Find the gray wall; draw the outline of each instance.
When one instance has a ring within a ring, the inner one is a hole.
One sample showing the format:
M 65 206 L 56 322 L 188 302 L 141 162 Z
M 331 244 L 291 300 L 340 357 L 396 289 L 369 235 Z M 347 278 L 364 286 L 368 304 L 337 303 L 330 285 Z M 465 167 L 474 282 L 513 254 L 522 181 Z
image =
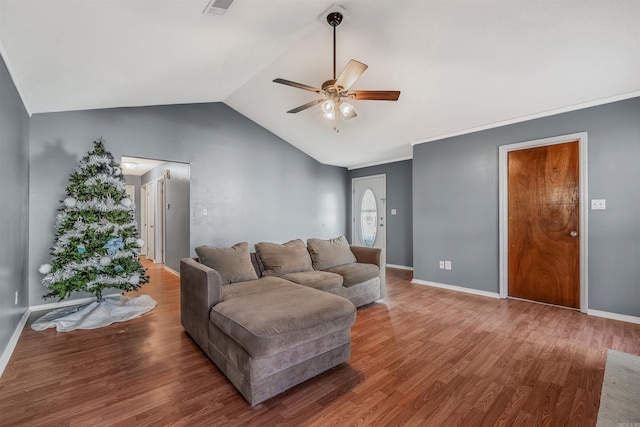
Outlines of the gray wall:
M 13 333 L 28 305 L 27 271 L 28 241 L 28 219 L 29 167 L 28 159 L 29 129 L 29 118 L 2 58 L 0 58 L 0 149 L 3 153 L 0 157 L 0 231 L 0 355 L 4 351 Z M 18 305 L 14 304 L 15 300 L 15 292 L 18 292 Z
M 195 256 L 194 247 L 201 244 L 225 246 L 246 240 L 252 245 L 259 241 L 283 242 L 293 238 L 330 237 L 346 233 L 347 171 L 343 168 L 322 165 L 258 125 L 221 103 L 207 104 L 162 106 L 38 114 L 31 118 L 30 141 L 31 180 L 29 224 L 31 231 L 29 246 L 29 271 L 30 305 L 45 304 L 38 266 L 49 260 L 48 248 L 53 244 L 56 209 L 63 197 L 69 176 L 82 156 L 91 149 L 94 138 L 104 136 L 108 150 L 118 159 L 124 154 L 128 156 L 166 160 L 190 164 L 191 181 L 190 200 L 190 253 Z M 202 215 L 205 207 L 209 215 Z
M 640 261 L 640 166 L 640 97 L 623 101 L 418 145 L 414 147 L 413 170 L 414 254 L 414 278 L 493 292 L 499 291 L 499 259 L 498 146 L 584 131 L 588 131 L 588 183 L 589 199 L 606 199 L 607 210 L 588 212 L 588 292 L 590 309 L 640 317 Z M 438 260 L 453 260 L 453 271 L 438 270 Z
M 413 267 L 413 239 L 412 180 L 412 160 L 401 161 L 352 170 L 348 171 L 349 186 L 351 186 L 351 179 L 361 177 L 382 174 L 386 174 L 386 194 L 387 198 L 386 209 L 386 257 L 387 263 L 402 266 Z M 348 220 L 348 240 L 351 241 L 352 221 Z M 352 217 L 351 199 L 348 203 L 348 218 Z M 391 209 L 396 209 L 396 215 L 391 215 Z
M 165 162 L 141 176 L 141 184 L 145 184 L 162 176 L 166 170 L 170 170 L 170 179 L 166 181 L 166 202 L 169 207 L 166 211 L 165 220 L 165 265 L 178 272 L 180 259 L 190 256 L 189 227 L 189 203 L 190 181 L 189 165 L 183 163 Z

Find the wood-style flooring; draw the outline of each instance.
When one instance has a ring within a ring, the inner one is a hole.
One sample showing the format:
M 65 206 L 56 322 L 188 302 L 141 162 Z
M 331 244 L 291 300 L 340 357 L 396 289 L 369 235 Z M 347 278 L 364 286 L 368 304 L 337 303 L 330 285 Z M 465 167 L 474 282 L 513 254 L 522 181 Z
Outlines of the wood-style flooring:
M 360 308 L 352 332 L 352 358 L 347 362 L 252 409 L 185 333 L 179 319 L 179 278 L 157 266 L 146 263 L 152 280 L 139 293 L 151 295 L 159 304 L 153 311 L 137 319 L 94 330 L 59 333 L 52 329 L 37 333 L 26 326 L 0 382 L 0 426 L 148 426 L 300 425 L 309 426 L 387 425 L 446 426 L 514 425 L 519 426 L 564 425 L 593 426 L 597 417 L 607 348 L 640 355 L 640 325 L 588 316 L 575 311 L 516 300 L 500 300 L 412 284 L 410 271 L 387 269 L 388 295 L 385 301 Z

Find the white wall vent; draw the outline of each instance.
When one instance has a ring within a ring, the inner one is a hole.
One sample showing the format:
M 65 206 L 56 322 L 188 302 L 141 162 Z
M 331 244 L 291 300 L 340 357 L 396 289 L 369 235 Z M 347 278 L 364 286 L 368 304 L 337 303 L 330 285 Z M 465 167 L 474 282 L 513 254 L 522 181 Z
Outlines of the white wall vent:
M 224 15 L 231 5 L 234 0 L 210 0 L 203 12 L 204 15 Z

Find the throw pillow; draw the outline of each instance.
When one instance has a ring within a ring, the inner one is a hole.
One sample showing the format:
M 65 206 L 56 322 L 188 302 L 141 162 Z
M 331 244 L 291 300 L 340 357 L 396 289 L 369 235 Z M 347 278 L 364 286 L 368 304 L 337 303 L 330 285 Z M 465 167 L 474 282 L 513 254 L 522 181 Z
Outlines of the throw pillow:
M 338 237 L 326 240 L 314 238 L 307 240 L 307 245 L 312 261 L 313 268 L 316 270 L 321 270 L 332 267 L 357 262 L 356 256 L 352 253 L 348 242 L 343 235 Z
M 196 253 L 201 263 L 218 271 L 222 279 L 222 284 L 224 285 L 232 283 L 253 280 L 258 278 L 250 257 L 248 242 L 241 242 L 229 248 L 220 248 L 212 246 L 203 245 L 195 248 Z
M 255 249 L 263 269 L 262 276 L 280 276 L 286 274 L 313 270 L 309 254 L 302 240 L 297 239 L 282 244 L 263 242 L 255 244 Z

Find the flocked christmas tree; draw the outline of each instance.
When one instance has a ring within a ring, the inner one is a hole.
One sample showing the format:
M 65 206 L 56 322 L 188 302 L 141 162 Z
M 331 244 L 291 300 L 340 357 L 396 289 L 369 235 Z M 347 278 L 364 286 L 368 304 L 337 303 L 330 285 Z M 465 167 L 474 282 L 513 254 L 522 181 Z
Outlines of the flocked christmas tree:
M 77 291 L 92 292 L 101 302 L 104 289 L 116 288 L 125 291 L 136 290 L 149 280 L 138 258 L 138 250 L 144 243 L 139 237 L 134 215 L 134 204 L 125 191 L 125 182 L 120 168 L 110 153 L 105 150 L 103 139 L 94 141 L 94 149 L 81 159 L 75 172 L 71 174 L 65 198 L 58 210 L 55 242 L 51 249 L 52 261 L 40 267 L 40 272 L 46 275 L 42 282 L 50 291 L 45 297 L 65 298 Z

